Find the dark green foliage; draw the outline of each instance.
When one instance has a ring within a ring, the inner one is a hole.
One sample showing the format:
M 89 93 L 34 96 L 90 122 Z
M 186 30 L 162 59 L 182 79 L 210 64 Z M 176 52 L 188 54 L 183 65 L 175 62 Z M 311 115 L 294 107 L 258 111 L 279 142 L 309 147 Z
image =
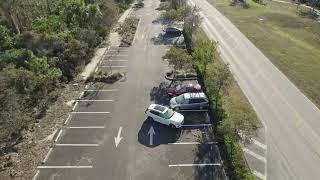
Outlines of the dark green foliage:
M 193 53 L 192 52 L 192 48 L 191 50 L 192 44 L 192 32 L 190 28 L 184 27 L 183 29 L 183 33 L 184 39 L 186 46 L 186 48 L 189 54 Z
M 88 63 L 95 49 L 103 40 L 111 29 L 121 10 L 121 7 L 127 7 L 133 0 L 121 0 L 116 3 L 112 0 L 67 0 L 41 1 L 33 0 L 23 1 L 7 0 L 0 3 L 0 74 L 0 141 L 5 141 L 19 134 L 19 131 L 29 123 L 32 118 L 44 112 L 49 102 L 53 100 L 56 96 L 55 92 L 61 81 L 71 81 L 84 65 Z M 37 109 L 35 113 L 33 109 Z

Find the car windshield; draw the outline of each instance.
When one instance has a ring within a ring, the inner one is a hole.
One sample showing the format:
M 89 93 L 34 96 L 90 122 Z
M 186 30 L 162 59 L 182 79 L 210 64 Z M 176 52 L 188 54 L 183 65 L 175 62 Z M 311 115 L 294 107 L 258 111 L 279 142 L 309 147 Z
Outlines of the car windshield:
M 176 97 L 176 102 L 180 104 L 184 102 L 185 100 L 184 95 L 181 95 Z
M 168 119 L 172 117 L 174 113 L 175 112 L 171 109 L 168 109 L 163 115 L 165 119 Z

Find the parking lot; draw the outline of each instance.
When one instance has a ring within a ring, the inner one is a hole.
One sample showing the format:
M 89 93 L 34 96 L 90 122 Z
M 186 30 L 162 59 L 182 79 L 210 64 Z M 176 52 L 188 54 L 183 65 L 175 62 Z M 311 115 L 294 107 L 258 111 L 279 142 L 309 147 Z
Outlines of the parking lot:
M 134 46 L 128 47 L 112 47 L 108 50 L 103 59 L 98 65 L 96 72 L 120 72 L 125 76 L 115 83 L 92 83 L 88 84 L 75 103 L 62 129 L 56 133 L 54 146 L 48 153 L 42 164 L 38 166 L 38 171 L 34 179 L 66 179 L 70 180 L 75 179 L 126 179 L 130 180 L 151 179 L 202 179 L 226 179 L 216 140 L 214 136 L 210 118 L 206 111 L 181 111 L 185 118 L 184 125 L 177 130 L 158 123 L 146 120 L 144 111 L 152 103 L 167 105 L 170 99 L 165 93 L 164 88 L 170 83 L 163 77 L 168 69 L 167 63 L 162 58 L 169 46 L 162 44 L 153 43 L 152 38 L 161 33 L 162 25 L 152 23 L 156 14 L 153 8 L 160 2 L 146 1 L 146 8 L 137 14 L 141 21 L 136 34 Z M 151 16 L 142 16 L 147 11 Z M 151 127 L 155 133 L 150 133 Z

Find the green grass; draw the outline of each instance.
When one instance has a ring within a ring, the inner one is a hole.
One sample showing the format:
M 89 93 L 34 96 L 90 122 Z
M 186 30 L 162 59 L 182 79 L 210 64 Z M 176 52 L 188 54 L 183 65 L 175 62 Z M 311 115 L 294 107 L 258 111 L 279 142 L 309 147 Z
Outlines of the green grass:
M 250 6 L 250 9 L 245 9 L 239 6 L 230 6 L 228 0 L 207 0 L 213 5 L 222 13 L 234 23 L 240 30 L 244 34 L 283 72 L 305 95 L 319 107 L 320 107 L 320 23 L 308 18 L 305 18 L 297 15 L 297 9 L 295 5 L 277 3 L 275 2 L 265 1 L 266 5 L 257 4 L 249 0 L 247 1 Z

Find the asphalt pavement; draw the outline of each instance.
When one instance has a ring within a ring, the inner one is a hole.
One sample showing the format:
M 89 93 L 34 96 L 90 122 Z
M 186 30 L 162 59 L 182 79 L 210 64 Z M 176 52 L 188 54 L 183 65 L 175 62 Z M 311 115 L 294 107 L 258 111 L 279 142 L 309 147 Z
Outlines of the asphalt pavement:
M 154 10 L 159 6 L 159 1 L 145 0 L 145 7 L 136 12 L 140 20 L 133 45 L 129 47 L 111 47 L 104 58 L 98 65 L 98 71 L 109 72 L 122 72 L 125 76 L 119 81 L 115 83 L 95 83 L 88 85 L 84 91 L 77 100 L 70 114 L 70 118 L 66 120 L 65 126 L 55 137 L 56 143 L 44 161 L 43 165 L 38 166 L 39 173 L 34 178 L 38 180 L 56 179 L 71 180 L 80 180 L 84 179 L 93 180 L 135 180 L 150 179 L 154 180 L 175 179 L 187 180 L 218 179 L 226 179 L 217 144 L 214 138 L 210 118 L 206 112 L 182 112 L 185 116 L 185 123 L 183 127 L 177 130 L 154 122 L 146 121 L 144 111 L 152 103 L 168 104 L 169 99 L 165 94 L 164 88 L 170 83 L 163 78 L 168 69 L 167 63 L 161 59 L 170 46 L 171 38 L 166 39 L 162 34 L 163 24 L 154 22 L 161 12 Z M 154 130 L 154 134 L 149 134 L 151 126 Z
M 224 61 L 229 64 L 232 72 L 239 85 L 250 102 L 264 125 L 266 134 L 265 143 L 261 142 L 255 143 L 266 152 L 258 154 L 259 150 L 254 152 L 245 150 L 246 156 L 250 156 L 264 164 L 267 168 L 263 169 L 260 164 L 255 166 L 261 171 L 254 174 L 263 179 L 282 180 L 304 179 L 308 180 L 319 179 L 320 174 L 319 170 L 320 164 L 320 110 L 280 71 L 271 63 L 269 59 L 246 38 L 229 20 L 205 0 L 190 0 L 191 4 L 195 4 L 200 8 L 203 19 L 202 27 L 211 40 L 219 41 L 219 50 Z M 266 153 L 266 157 L 261 156 Z

